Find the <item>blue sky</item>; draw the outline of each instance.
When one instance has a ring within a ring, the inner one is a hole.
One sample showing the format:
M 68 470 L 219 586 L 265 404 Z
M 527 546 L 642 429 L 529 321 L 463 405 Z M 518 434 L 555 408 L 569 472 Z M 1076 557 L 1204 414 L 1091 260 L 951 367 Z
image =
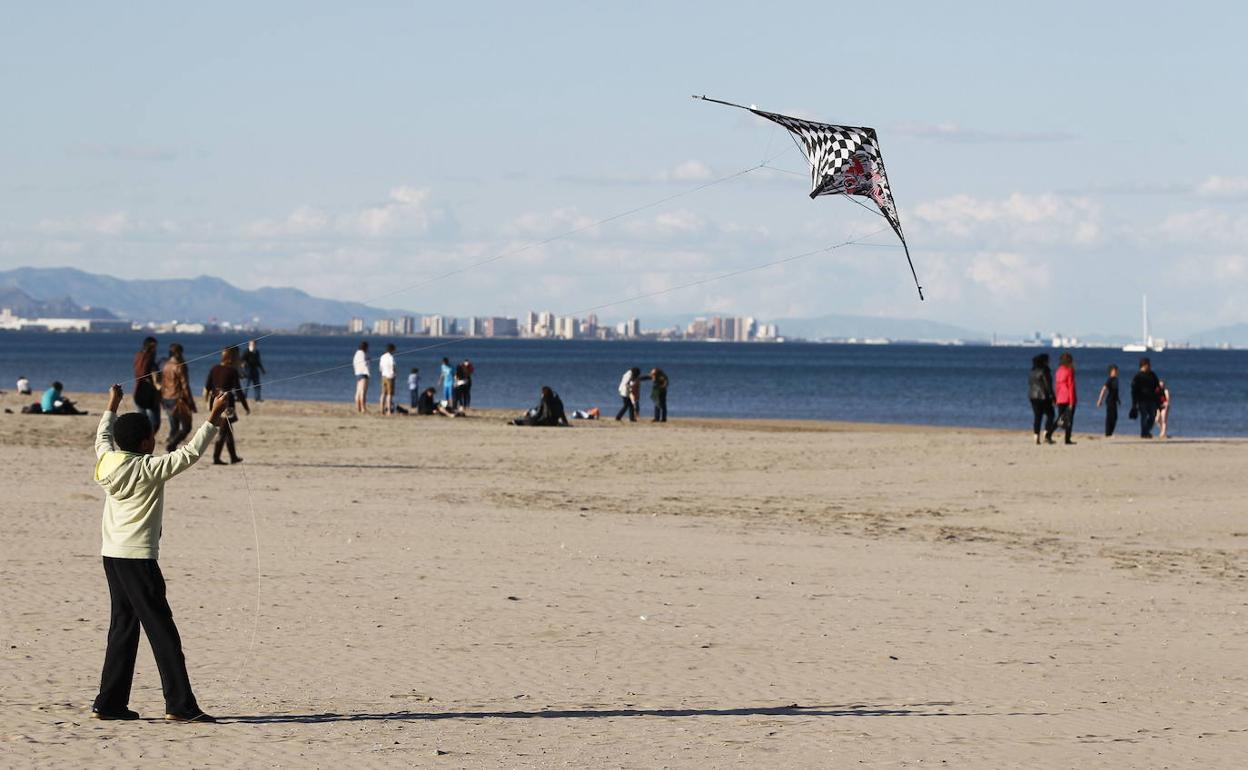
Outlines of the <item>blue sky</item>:
M 1157 332 L 1176 336 L 1248 317 L 1248 159 L 1243 10 L 1232 4 L 1050 4 L 1013 8 L 997 3 L 863 5 L 825 2 L 768 6 L 728 3 L 491 3 L 37 4 L 9 5 L 0 28 L 0 267 L 69 265 L 126 277 L 217 275 L 242 286 L 293 285 L 323 296 L 363 300 L 750 167 L 769 155 L 785 171 L 805 171 L 784 132 L 743 112 L 691 101 L 696 92 L 826 121 L 876 126 L 927 303 L 918 303 L 902 255 L 887 232 L 872 244 L 647 299 L 613 311 L 644 316 L 710 310 L 775 317 L 837 313 L 930 318 L 990 331 L 1134 331 L 1141 292 L 1148 291 Z M 543 308 L 566 312 L 800 253 L 877 230 L 882 220 L 840 198 L 809 200 L 804 176 L 761 170 L 595 229 L 390 298 L 383 305 L 464 314 Z

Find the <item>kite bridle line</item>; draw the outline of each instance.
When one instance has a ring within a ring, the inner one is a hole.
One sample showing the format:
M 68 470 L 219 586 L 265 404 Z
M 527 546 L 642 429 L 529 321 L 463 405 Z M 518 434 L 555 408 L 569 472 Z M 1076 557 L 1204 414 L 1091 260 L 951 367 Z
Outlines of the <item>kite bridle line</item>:
M 900 240 L 921 301 L 925 300 L 921 286 L 904 236 L 900 230 L 900 226 L 896 224 L 895 229 Z M 747 107 L 743 105 L 723 100 L 711 98 L 704 95 L 693 94 L 690 98 L 744 110 L 752 113 L 759 114 L 758 108 L 754 106 Z M 799 151 L 808 161 L 814 170 L 814 159 L 808 156 L 806 152 L 798 142 L 792 131 L 788 131 Z M 873 210 L 861 202 L 854 199 L 846 193 L 840 193 L 846 198 L 869 210 Z M 883 167 L 881 158 L 880 163 L 882 172 Z M 885 216 L 880 210 L 879 215 Z M 817 191 L 811 194 L 816 195 Z

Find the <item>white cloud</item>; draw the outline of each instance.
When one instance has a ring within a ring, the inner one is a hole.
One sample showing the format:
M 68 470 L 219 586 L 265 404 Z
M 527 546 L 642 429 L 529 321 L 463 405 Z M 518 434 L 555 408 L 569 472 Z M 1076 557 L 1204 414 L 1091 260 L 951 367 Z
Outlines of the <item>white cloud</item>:
M 1008 252 L 988 252 L 974 255 L 964 274 L 970 281 L 986 290 L 994 299 L 1005 300 L 1034 296 L 1037 291 L 1048 287 L 1051 280 L 1047 266 L 1035 264 L 1022 255 Z
M 514 218 L 504 228 L 509 235 L 536 238 L 544 238 L 591 226 L 595 220 L 573 207 L 562 207 L 549 212 L 527 212 Z M 595 230 L 587 230 L 587 236 Z
M 935 228 L 937 232 L 957 239 L 974 240 L 991 243 L 1024 242 L 1059 244 L 1087 245 L 1097 242 L 1101 233 L 1099 205 L 1087 198 L 1042 194 L 1013 193 L 1000 201 L 961 194 L 919 204 L 914 211 L 919 220 Z
M 1248 214 L 1230 212 L 1206 208 L 1170 214 L 1164 217 L 1157 226 L 1144 229 L 1146 239 L 1151 240 L 1155 234 L 1170 242 L 1191 246 L 1202 243 L 1223 246 L 1241 246 L 1248 241 Z
M 1197 193 L 1205 197 L 1218 198 L 1233 198 L 1248 195 L 1248 177 L 1234 177 L 1212 176 L 1199 183 L 1196 187 Z
M 284 217 L 276 219 L 267 218 L 254 221 L 241 228 L 244 236 L 265 238 L 278 237 L 309 237 L 333 235 L 377 238 L 398 234 L 412 235 L 427 233 L 433 223 L 445 218 L 445 211 L 429 206 L 430 190 L 403 185 L 392 189 L 384 202 L 356 210 L 335 214 L 309 206 L 300 206 Z

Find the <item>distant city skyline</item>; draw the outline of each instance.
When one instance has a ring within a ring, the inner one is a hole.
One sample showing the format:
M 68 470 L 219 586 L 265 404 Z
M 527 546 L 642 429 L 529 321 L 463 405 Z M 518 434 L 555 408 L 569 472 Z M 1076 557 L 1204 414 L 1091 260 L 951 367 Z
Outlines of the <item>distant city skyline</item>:
M 260 5 L 227 2 L 204 7 L 141 3 L 118 6 L 15 5 L 0 32 L 0 79 L 8 107 L 0 135 L 0 266 L 71 266 L 131 278 L 213 275 L 250 289 L 283 285 L 348 302 L 392 295 L 386 307 L 433 308 L 463 317 L 484 308 L 513 317 L 536 305 L 566 313 L 610 303 L 639 318 L 700 312 L 780 318 L 838 314 L 910 318 L 1003 333 L 1031 329 L 1133 333 L 1141 294 L 1149 291 L 1154 325 L 1173 338 L 1248 319 L 1248 152 L 1239 138 L 1246 114 L 1239 35 L 1248 11 L 1232 3 L 1097 5 L 904 4 L 870 9 L 871 35 L 856 34 L 840 7 L 808 1 L 765 15 L 747 3 L 565 6 L 371 4 L 347 9 L 279 1 Z M 927 303 L 917 302 L 902 253 L 878 216 L 841 199 L 808 200 L 806 169 L 784 132 L 747 114 L 687 99 L 700 92 L 810 118 L 876 127 Z M 706 279 L 862 237 L 865 243 L 714 282 Z M 811 29 L 844 31 L 833 45 L 794 43 Z M 697 189 L 769 159 L 770 166 Z

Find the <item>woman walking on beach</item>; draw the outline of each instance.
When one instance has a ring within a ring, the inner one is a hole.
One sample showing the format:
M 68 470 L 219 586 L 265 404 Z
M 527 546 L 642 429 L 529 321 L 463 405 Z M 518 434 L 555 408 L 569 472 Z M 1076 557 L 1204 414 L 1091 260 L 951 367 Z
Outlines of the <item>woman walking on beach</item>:
M 150 336 L 144 339 L 141 349 L 135 355 L 133 361 L 134 387 L 133 400 L 137 409 L 147 417 L 152 427 L 153 434 L 158 433 L 161 424 L 160 409 L 160 391 L 158 385 L 158 372 L 156 364 L 156 356 L 157 340 Z
M 1065 434 L 1064 443 L 1068 445 L 1074 444 L 1071 437 L 1073 428 L 1073 422 L 1077 401 L 1077 392 L 1073 357 L 1071 353 L 1063 352 L 1059 358 L 1059 366 L 1056 374 L 1055 389 L 1055 399 L 1058 410 L 1058 424 L 1063 426 Z
M 669 382 L 668 376 L 660 368 L 653 368 L 650 373 L 652 384 L 650 397 L 654 405 L 654 422 L 667 422 L 667 393 Z
M 1116 427 L 1119 406 L 1121 402 L 1119 392 L 1118 369 L 1117 365 L 1111 364 L 1108 368 L 1107 378 L 1098 395 L 1096 405 L 1099 409 L 1103 404 L 1106 409 L 1105 432 L 1106 437 L 1112 436 Z
M 228 449 L 231 464 L 242 463 L 242 458 L 237 454 L 233 426 L 237 421 L 236 402 L 242 405 L 246 413 L 250 415 L 250 410 L 238 370 L 239 352 L 235 345 L 222 351 L 220 362 L 210 370 L 204 389 L 206 401 L 210 409 L 217 395 L 227 396 L 228 404 L 224 412 L 224 421 L 215 441 L 213 464 L 225 465 L 221 458 L 223 449 Z
M 185 362 L 183 347 L 178 343 L 172 343 L 169 348 L 169 356 L 162 367 L 160 389 L 161 399 L 169 424 L 169 434 L 165 443 L 166 452 L 173 452 L 190 433 L 192 425 L 192 415 L 196 410 L 193 395 L 189 385 L 189 373 Z
M 256 340 L 249 340 L 247 350 L 243 355 L 241 361 L 243 367 L 247 390 L 250 396 L 250 390 L 254 385 L 255 391 L 255 400 L 259 402 L 263 401 L 261 394 L 261 373 L 267 374 L 262 363 Z
M 1054 418 L 1054 392 L 1048 354 L 1040 354 L 1032 358 L 1032 366 L 1029 377 L 1029 397 L 1033 411 L 1033 430 L 1036 445 L 1041 444 L 1041 424 L 1044 420 L 1044 441 L 1051 444 L 1055 427 Z
M 353 367 L 356 380 L 355 403 L 358 413 L 367 413 L 367 395 L 370 372 L 368 354 L 368 341 L 362 341 L 353 358 Z
M 1156 423 L 1159 429 L 1159 438 L 1163 439 L 1167 438 L 1168 424 L 1168 419 L 1171 403 L 1171 395 L 1164 380 L 1159 380 L 1157 391 L 1157 414 Z

